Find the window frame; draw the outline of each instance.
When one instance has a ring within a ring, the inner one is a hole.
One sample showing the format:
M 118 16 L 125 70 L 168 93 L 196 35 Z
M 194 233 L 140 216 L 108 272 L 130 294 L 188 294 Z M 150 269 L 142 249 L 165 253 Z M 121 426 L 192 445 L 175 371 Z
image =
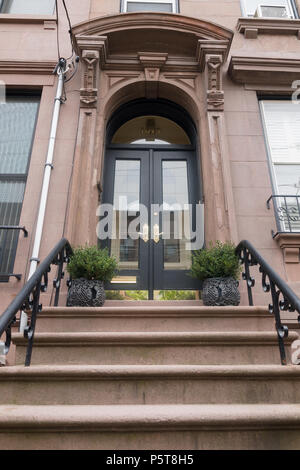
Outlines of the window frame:
M 120 12 L 123 13 L 128 13 L 127 8 L 127 4 L 128 2 L 139 3 L 143 2 L 150 3 L 162 3 L 171 4 L 172 6 L 172 14 L 181 12 L 179 10 L 179 0 L 121 0 L 120 5 Z
M 0 0 L 0 14 L 2 14 L 11 15 L 9 14 L 21 16 L 25 15 L 32 16 L 32 15 L 43 16 L 54 15 L 56 10 L 55 5 L 55 0 L 53 0 L 53 9 L 52 13 L 41 13 L 43 12 L 29 13 L 22 12 L 16 13 L 10 13 L 10 11 L 7 11 L 8 9 L 12 4 L 14 0 Z
M 300 158 L 299 163 L 293 160 L 287 161 L 275 161 L 273 158 L 271 148 L 271 144 L 268 133 L 265 106 L 264 108 L 264 103 L 268 102 L 288 102 L 292 103 L 292 99 L 290 95 L 263 95 L 258 96 L 260 112 L 263 129 L 263 135 L 265 143 L 267 155 L 267 159 L 271 183 L 272 195 L 267 204 L 269 204 L 269 202 L 273 196 L 277 196 L 273 200 L 273 204 L 277 228 L 277 233 L 300 233 L 298 225 L 293 225 L 295 220 L 288 215 L 285 221 L 284 217 L 285 213 L 288 214 L 288 210 L 289 204 L 286 200 L 285 196 L 292 198 L 294 197 L 296 201 L 295 205 L 298 209 L 300 212 L 299 202 L 298 198 L 300 194 L 290 194 L 286 191 L 282 191 L 279 186 L 278 178 L 276 172 L 276 167 L 298 166 L 300 169 Z M 279 213 L 279 209 L 282 210 L 282 200 L 284 211 Z M 272 230 L 273 238 L 276 236 Z M 293 207 L 294 203 L 290 205 Z
M 300 17 L 299 16 L 295 1 L 293 0 L 285 0 L 290 11 L 293 14 L 293 18 L 288 18 L 291 19 L 297 19 Z M 242 16 L 245 18 L 254 18 L 254 16 L 247 13 L 247 5 L 246 7 L 247 0 L 240 0 Z M 264 0 L 258 0 L 258 7 L 261 3 L 261 5 L 264 5 Z M 264 18 L 269 18 L 267 17 L 261 17 Z
M 7 97 L 15 98 L 22 97 L 31 98 L 38 103 L 34 125 L 32 135 L 26 168 L 25 173 L 0 173 L 0 182 L 6 181 L 11 182 L 19 182 L 24 183 L 24 190 L 23 197 L 20 210 L 19 222 L 22 213 L 26 189 L 30 165 L 34 142 L 35 138 L 40 106 L 41 102 L 41 91 L 37 90 L 17 90 L 11 89 L 7 91 Z M 14 238 L 12 247 L 11 251 L 12 253 L 10 263 L 11 271 L 13 271 L 17 250 L 19 238 L 19 231 Z M 6 278 L 5 274 L 12 274 L 12 272 L 8 273 L 2 272 L 0 267 L 0 271 L 1 275 L 0 279 L 0 283 L 5 283 L 9 282 L 10 278 L 8 275 Z M 0 223 L 1 226 L 1 220 Z

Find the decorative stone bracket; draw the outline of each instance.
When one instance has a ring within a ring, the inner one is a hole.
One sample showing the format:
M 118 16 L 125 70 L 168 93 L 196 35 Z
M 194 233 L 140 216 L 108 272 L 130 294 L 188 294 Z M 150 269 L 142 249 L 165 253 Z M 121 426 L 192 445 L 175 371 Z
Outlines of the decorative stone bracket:
M 138 54 L 139 60 L 141 64 L 144 69 L 146 85 L 146 97 L 149 99 L 157 99 L 158 95 L 158 88 L 160 73 L 161 69 L 166 62 L 168 58 L 168 53 L 146 53 L 140 52 Z
M 292 263 L 300 264 L 300 235 L 295 233 L 277 233 L 274 239 L 276 240 L 279 246 L 283 251 L 285 263 L 291 264 Z
M 207 107 L 208 111 L 224 111 L 224 94 L 222 82 L 222 69 L 228 53 L 229 45 L 228 41 L 206 40 L 199 40 L 197 53 L 201 72 L 206 72 L 207 100 Z
M 88 37 L 82 36 L 77 39 L 78 45 L 83 67 L 82 80 L 82 85 L 80 91 L 80 96 L 81 106 L 84 107 L 93 108 L 97 106 L 98 94 L 98 86 L 100 66 L 105 63 L 107 44 L 107 37 Z

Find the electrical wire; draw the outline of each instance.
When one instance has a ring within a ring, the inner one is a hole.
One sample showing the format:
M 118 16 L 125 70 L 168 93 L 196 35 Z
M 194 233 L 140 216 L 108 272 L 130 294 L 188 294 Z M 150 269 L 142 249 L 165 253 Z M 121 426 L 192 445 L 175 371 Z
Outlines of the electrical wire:
M 57 28 L 56 27 L 57 35 L 57 45 L 58 61 L 59 61 L 61 57 L 60 50 L 59 32 L 59 22 L 58 5 L 58 0 L 55 0 L 56 12 Z
M 73 39 L 73 35 L 71 22 L 68 10 L 66 5 L 65 0 L 62 0 L 62 1 L 66 14 L 69 26 L 70 42 L 71 42 L 72 50 L 72 55 L 67 59 L 70 59 L 75 53 L 75 51 Z

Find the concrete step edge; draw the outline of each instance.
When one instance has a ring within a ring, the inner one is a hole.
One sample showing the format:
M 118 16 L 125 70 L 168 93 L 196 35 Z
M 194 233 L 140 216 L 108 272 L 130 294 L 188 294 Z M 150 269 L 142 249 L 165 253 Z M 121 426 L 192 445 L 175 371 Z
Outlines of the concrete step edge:
M 254 345 L 273 345 L 278 343 L 277 332 L 245 332 L 232 332 L 135 332 L 100 332 L 96 333 L 92 332 L 72 333 L 35 333 L 34 345 L 47 346 L 53 345 L 66 346 L 73 346 L 95 345 L 99 346 L 110 345 L 159 345 L 163 346 L 174 345 L 197 345 L 215 344 Z M 27 341 L 20 332 L 13 335 L 13 343 L 17 346 L 23 346 L 27 345 Z M 292 331 L 285 340 L 285 344 L 290 344 L 299 338 L 298 334 Z
M 161 365 L 94 365 L 55 365 L 53 366 L 32 366 L 27 368 L 18 366 L 5 367 L 0 369 L 0 382 L 13 381 L 56 381 L 68 379 L 81 380 L 135 380 L 140 379 L 145 380 L 192 379 L 196 380 L 209 379 L 222 379 L 226 380 L 230 378 L 242 380 L 260 380 L 264 381 L 268 379 L 287 380 L 300 380 L 300 366 L 254 365 Z
M 291 404 L 271 405 L 267 404 L 261 405 L 208 405 L 112 405 L 98 406 L 92 405 L 22 406 L 6 405 L 0 406 L 0 432 L 45 432 L 49 431 L 70 432 L 105 431 L 109 432 L 124 431 L 136 431 L 141 432 L 166 430 L 170 431 L 187 430 L 238 430 L 242 429 L 251 430 L 259 429 L 260 431 L 275 429 L 279 430 L 300 429 L 300 406 Z
M 274 319 L 266 307 L 251 307 L 247 306 L 237 307 L 224 307 L 182 306 L 149 306 L 107 307 L 103 306 L 98 308 L 80 307 L 44 307 L 39 314 L 40 318 L 49 318 L 63 317 L 67 318 L 96 317 L 102 318 L 103 317 L 146 317 L 154 318 L 166 317 L 173 318 L 182 317 L 186 318 L 189 317 L 193 318 L 202 317 L 224 317 L 228 318 L 247 317 L 258 317 Z

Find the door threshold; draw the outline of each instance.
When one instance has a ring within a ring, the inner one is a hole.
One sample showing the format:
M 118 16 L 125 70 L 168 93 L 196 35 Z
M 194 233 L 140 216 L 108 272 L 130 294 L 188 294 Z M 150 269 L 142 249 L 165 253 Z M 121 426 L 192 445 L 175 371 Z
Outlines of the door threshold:
M 106 300 L 105 307 L 113 307 L 144 306 L 151 306 L 156 305 L 161 307 L 164 306 L 203 306 L 203 301 L 199 300 L 174 300 L 170 301 L 158 300 L 135 301 L 137 300 L 130 301 L 132 300 Z

